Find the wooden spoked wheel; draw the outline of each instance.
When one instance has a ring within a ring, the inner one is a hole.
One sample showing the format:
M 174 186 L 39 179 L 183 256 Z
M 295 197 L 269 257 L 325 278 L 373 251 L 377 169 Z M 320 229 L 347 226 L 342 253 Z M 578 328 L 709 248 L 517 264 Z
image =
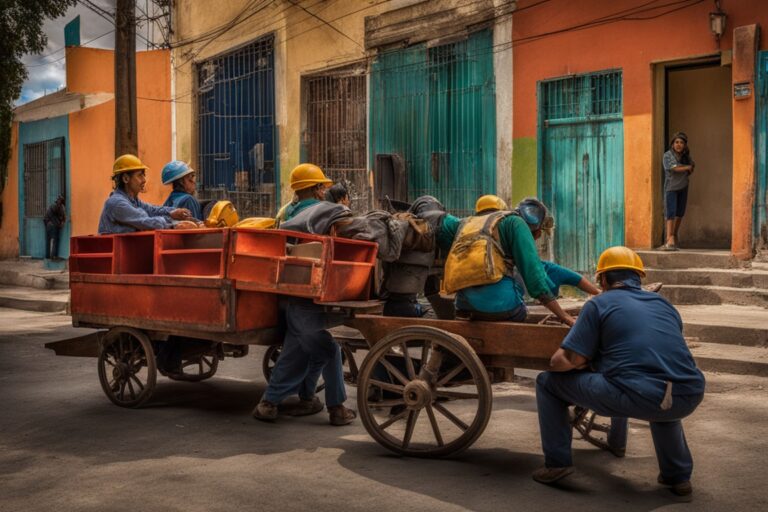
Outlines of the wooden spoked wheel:
M 182 372 L 169 374 L 166 376 L 170 379 L 180 381 L 197 382 L 205 380 L 214 376 L 218 368 L 219 360 L 218 356 L 215 352 L 211 353 L 202 353 L 189 357 L 184 357 L 182 361 L 181 368 Z
M 132 408 L 138 407 L 148 400 L 154 391 L 157 375 L 155 358 L 150 341 L 142 331 L 136 329 L 124 327 L 117 327 L 110 330 L 104 337 L 98 359 L 98 370 L 99 378 L 102 388 L 109 399 L 118 406 Z
M 492 392 L 488 374 L 472 348 L 462 337 L 437 328 L 414 326 L 396 330 L 375 344 L 361 365 L 358 382 L 358 406 L 361 419 L 367 431 L 380 444 L 397 454 L 420 457 L 438 457 L 454 454 L 470 446 L 483 432 L 489 420 L 492 406 Z

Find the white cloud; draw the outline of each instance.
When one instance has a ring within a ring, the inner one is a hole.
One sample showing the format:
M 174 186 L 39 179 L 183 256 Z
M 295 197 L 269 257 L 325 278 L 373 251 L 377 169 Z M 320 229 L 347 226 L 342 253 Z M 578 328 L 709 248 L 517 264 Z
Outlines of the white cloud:
M 23 59 L 28 71 L 28 78 L 23 87 L 21 97 L 17 101 L 17 105 L 36 99 L 47 93 L 51 93 L 66 85 L 64 50 L 64 26 L 80 14 L 81 45 L 98 48 L 114 48 L 114 27 L 112 23 L 100 16 L 80 3 L 70 8 L 65 15 L 54 20 L 46 20 L 43 28 L 48 37 L 47 48 L 39 55 L 27 54 Z M 116 0 L 91 0 L 94 4 L 111 13 L 115 12 Z M 137 49 L 144 49 L 143 42 L 137 36 Z M 142 30 L 138 29 L 136 33 L 141 34 Z

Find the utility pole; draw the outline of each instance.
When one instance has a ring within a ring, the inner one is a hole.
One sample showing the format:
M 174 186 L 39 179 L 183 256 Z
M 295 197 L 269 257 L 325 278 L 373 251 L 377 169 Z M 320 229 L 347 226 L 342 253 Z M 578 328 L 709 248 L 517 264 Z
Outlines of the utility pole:
M 114 62 L 115 78 L 114 82 L 115 96 L 115 156 L 130 153 L 136 155 L 138 151 L 137 116 L 136 109 L 136 56 L 135 37 L 136 25 L 134 0 L 117 0 L 117 4 L 115 24 L 116 28 Z

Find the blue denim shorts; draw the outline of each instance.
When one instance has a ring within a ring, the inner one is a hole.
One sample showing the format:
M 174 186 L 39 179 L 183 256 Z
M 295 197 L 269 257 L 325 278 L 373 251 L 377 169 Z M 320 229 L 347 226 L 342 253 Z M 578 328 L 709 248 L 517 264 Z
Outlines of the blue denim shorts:
M 688 191 L 688 187 L 674 191 L 665 191 L 665 219 L 670 220 L 676 217 L 683 217 L 685 213 L 687 203 Z

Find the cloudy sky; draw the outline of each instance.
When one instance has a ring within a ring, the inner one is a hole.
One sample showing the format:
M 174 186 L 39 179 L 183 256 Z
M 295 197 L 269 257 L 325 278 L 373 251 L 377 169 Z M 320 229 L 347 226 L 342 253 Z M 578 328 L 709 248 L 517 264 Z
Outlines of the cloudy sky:
M 44 25 L 44 30 L 48 37 L 48 46 L 40 55 L 28 54 L 23 59 L 28 71 L 28 78 L 23 87 L 21 97 L 17 100 L 17 104 L 25 103 L 62 88 L 66 85 L 64 50 L 64 26 L 78 15 L 80 15 L 80 39 L 83 46 L 114 49 L 114 27 L 112 23 L 79 2 L 75 7 L 71 7 L 65 15 L 54 20 L 47 20 Z M 90 0 L 91 3 L 111 14 L 115 11 L 116 0 Z M 144 50 L 146 46 L 140 35 L 148 36 L 146 27 L 137 29 L 137 49 Z M 144 7 L 145 0 L 138 0 L 139 7 Z

